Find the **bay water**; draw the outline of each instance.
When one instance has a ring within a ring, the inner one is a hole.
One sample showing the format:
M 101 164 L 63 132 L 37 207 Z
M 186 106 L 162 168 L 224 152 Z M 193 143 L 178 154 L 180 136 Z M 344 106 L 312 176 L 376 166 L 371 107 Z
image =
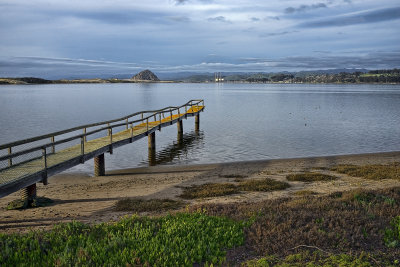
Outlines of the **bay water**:
M 200 116 L 200 133 L 194 132 L 194 117 L 183 121 L 184 135 L 183 143 L 178 143 L 176 125 L 163 128 L 161 132 L 156 131 L 157 164 L 190 164 L 228 162 L 252 160 L 318 156 L 394 151 L 400 151 L 400 85 L 373 85 L 357 84 L 353 85 L 297 84 L 267 84 L 201 83 L 197 84 L 179 83 L 139 83 L 135 84 L 63 84 L 41 85 L 0 85 L 0 144 L 7 143 L 82 125 L 119 118 L 143 110 L 160 109 L 164 107 L 181 105 L 192 99 L 204 99 L 206 107 Z M 106 170 L 148 166 L 147 137 L 130 144 L 116 149 L 113 155 L 106 155 Z M 68 172 L 78 172 L 93 173 L 93 161 L 71 168 Z

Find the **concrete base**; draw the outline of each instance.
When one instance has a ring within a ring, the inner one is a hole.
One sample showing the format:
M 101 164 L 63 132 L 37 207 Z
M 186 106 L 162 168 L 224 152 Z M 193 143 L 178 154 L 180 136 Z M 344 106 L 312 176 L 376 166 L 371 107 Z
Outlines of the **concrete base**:
M 104 176 L 105 174 L 105 159 L 104 154 L 102 154 L 94 158 L 94 175 L 97 176 Z

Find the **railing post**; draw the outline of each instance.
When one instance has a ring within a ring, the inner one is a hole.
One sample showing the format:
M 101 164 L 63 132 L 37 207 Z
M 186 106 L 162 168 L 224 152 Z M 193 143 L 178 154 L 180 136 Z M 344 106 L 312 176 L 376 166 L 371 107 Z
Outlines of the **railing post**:
M 83 163 L 84 163 L 84 152 L 85 154 L 84 150 L 84 147 L 85 139 L 83 135 L 81 138 L 81 158 L 80 162 Z
M 11 167 L 13 165 L 12 160 L 12 158 L 9 158 L 8 161 L 8 166 Z M 12 147 L 9 147 L 8 150 L 8 155 L 11 155 L 12 153 Z
M 55 137 L 53 136 L 51 137 L 52 149 L 52 154 L 55 154 L 55 147 L 54 143 L 55 141 Z
M 161 131 L 161 123 L 162 125 L 161 113 L 157 113 L 159 114 L 159 131 Z
M 170 109 L 170 121 L 172 122 L 173 117 L 172 114 L 172 109 Z
M 146 126 L 147 132 L 149 130 L 148 117 L 146 120 Z
M 107 123 L 108 129 L 109 127 L 108 131 L 108 135 L 110 135 L 110 123 Z
M 84 138 L 84 142 L 87 142 L 87 138 L 86 134 L 87 132 L 87 128 L 84 128 L 83 130 Z
M 129 128 L 129 125 L 128 118 L 126 120 L 126 130 L 130 129 Z
M 44 147 L 42 148 L 43 164 L 44 170 L 43 177 L 42 181 L 44 185 L 47 185 L 48 184 L 47 177 L 48 179 L 47 174 L 47 151 L 46 147 Z

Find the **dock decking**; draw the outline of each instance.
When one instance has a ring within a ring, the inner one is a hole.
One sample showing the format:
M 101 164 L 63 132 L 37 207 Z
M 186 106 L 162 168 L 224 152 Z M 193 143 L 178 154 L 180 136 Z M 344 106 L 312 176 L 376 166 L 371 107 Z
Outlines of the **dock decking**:
M 196 115 L 196 131 L 199 126 L 199 113 L 205 109 L 204 100 L 192 100 L 181 106 L 177 107 L 169 107 L 154 111 L 143 111 L 118 119 L 74 128 L 63 131 L 11 143 L 0 146 L 0 152 L 4 152 L 0 155 L 0 198 L 41 181 L 46 185 L 48 177 L 89 160 L 95 157 L 95 169 L 96 167 L 96 157 L 103 156 L 100 168 L 104 168 L 104 153 L 113 153 L 114 148 L 130 143 L 149 135 L 149 149 L 155 149 L 150 137 L 155 138 L 155 131 L 178 122 L 178 133 L 182 133 L 182 119 Z

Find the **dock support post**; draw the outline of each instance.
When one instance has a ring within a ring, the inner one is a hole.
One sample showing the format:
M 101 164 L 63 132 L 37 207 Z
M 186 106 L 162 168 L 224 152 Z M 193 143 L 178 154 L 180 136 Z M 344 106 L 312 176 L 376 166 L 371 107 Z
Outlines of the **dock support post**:
M 198 132 L 200 128 L 200 114 L 197 114 L 195 117 L 195 131 Z
M 180 119 L 177 123 L 177 128 L 178 130 L 177 135 L 177 139 L 178 145 L 181 145 L 183 142 L 183 121 L 181 120 Z
M 183 124 L 182 120 L 180 120 L 177 122 L 177 126 L 178 134 L 183 134 Z
M 21 190 L 21 198 L 24 203 L 24 206 L 27 207 L 31 207 L 35 205 L 35 203 L 37 196 L 36 183 L 33 184 Z
M 104 154 L 101 154 L 101 155 L 94 157 L 94 175 L 97 176 L 104 176 L 105 174 L 105 159 Z
M 149 165 L 152 166 L 156 165 L 156 149 L 155 136 L 155 132 L 152 132 L 152 133 L 148 135 L 148 155 Z

